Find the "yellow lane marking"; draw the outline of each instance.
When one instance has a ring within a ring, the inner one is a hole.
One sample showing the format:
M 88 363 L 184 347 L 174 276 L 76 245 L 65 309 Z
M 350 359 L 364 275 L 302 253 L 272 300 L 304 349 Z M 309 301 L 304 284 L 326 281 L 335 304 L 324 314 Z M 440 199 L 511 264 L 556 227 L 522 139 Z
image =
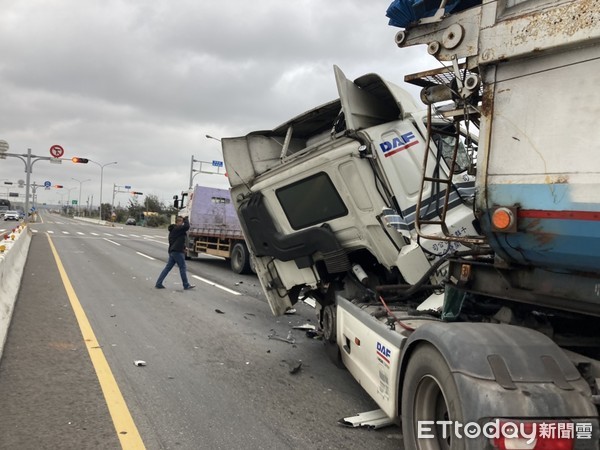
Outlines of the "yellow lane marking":
M 106 359 L 76 294 L 72 286 L 56 249 L 49 235 L 47 236 L 52 251 L 63 283 L 77 320 L 89 354 L 97 376 L 122 447 L 124 450 L 145 449 L 143 442 Z

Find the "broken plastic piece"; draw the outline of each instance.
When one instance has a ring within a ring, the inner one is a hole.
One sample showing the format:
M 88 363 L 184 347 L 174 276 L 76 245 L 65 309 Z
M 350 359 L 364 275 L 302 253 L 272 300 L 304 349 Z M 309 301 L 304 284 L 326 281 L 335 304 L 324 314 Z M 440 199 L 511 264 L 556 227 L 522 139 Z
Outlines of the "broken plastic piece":
M 273 334 L 269 334 L 271 335 L 268 335 L 268 339 L 278 340 L 289 343 L 290 344 L 295 344 L 295 342 L 296 342 L 294 338 L 290 338 L 288 337 L 287 339 L 282 337 L 277 336 Z
M 307 323 L 306 324 L 295 326 L 293 326 L 293 329 L 308 330 L 315 330 L 316 328 L 315 326 Z
M 393 425 L 394 421 L 385 414 L 383 410 L 380 409 L 372 411 L 357 414 L 357 415 L 344 418 L 339 420 L 338 423 L 344 426 L 351 427 L 356 427 L 363 426 L 375 429 Z
M 144 366 L 146 366 L 146 362 L 142 360 L 135 360 L 134 363 L 134 365 L 139 367 Z

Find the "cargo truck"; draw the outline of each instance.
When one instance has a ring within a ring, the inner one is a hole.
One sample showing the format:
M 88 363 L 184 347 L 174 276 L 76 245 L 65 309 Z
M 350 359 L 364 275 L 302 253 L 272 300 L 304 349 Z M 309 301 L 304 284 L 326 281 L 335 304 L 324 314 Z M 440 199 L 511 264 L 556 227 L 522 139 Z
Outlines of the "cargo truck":
M 599 449 L 600 367 L 600 131 L 600 3 L 596 1 L 543 0 L 445 1 L 397 0 L 387 10 L 393 24 L 404 28 L 394 37 L 401 61 L 404 46 L 421 44 L 436 62 L 432 70 L 403 77 L 406 82 L 422 87 L 420 106 L 406 91 L 372 73 L 349 81 L 338 67 L 334 69 L 339 98 L 300 115 L 271 130 L 221 140 L 234 204 L 255 260 L 256 270 L 274 315 L 279 315 L 305 295 L 315 298 L 324 341 L 335 362 L 347 369 L 389 418 L 401 424 L 405 449 Z
M 201 253 L 224 258 L 229 261 L 232 271 L 239 274 L 252 273 L 250 255 L 242 233 L 241 227 L 231 201 L 229 190 L 197 185 L 193 189 L 181 193 L 181 197 L 174 195 L 174 206 L 179 210 L 178 214 L 189 218 L 190 226 L 186 241 L 186 259 L 197 258 Z

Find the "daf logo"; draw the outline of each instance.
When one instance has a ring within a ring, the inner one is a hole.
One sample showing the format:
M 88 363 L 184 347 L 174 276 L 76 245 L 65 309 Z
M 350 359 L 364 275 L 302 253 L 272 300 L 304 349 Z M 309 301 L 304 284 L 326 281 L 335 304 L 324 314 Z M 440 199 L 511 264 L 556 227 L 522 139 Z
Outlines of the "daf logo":
M 383 153 L 386 158 L 407 149 L 412 146 L 417 144 L 419 142 L 416 138 L 413 132 L 408 132 L 389 141 L 384 141 L 380 143 L 380 147 Z

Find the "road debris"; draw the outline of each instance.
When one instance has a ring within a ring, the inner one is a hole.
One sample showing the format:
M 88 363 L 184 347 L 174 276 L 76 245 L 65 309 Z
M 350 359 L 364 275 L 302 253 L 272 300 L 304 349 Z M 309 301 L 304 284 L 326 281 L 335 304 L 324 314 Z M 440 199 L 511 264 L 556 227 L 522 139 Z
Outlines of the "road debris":
M 380 409 L 377 410 L 361 413 L 341 419 L 337 422 L 341 425 L 348 427 L 368 427 L 374 429 L 382 428 L 384 427 L 393 425 L 394 421 L 390 418 Z
M 139 367 L 143 366 L 146 366 L 147 365 L 145 361 L 141 360 L 135 360 L 134 363 L 134 365 Z
M 307 323 L 306 324 L 294 326 L 292 327 L 293 329 L 306 330 L 315 330 L 316 328 L 315 326 Z
M 224 312 L 218 309 L 215 309 L 215 313 L 216 312 L 219 314 L 225 314 Z
M 300 370 L 302 366 L 302 361 L 298 361 L 298 362 L 292 365 L 293 364 L 288 364 L 290 368 L 289 369 L 289 373 L 292 374 L 297 374 Z
M 281 341 L 286 342 L 290 344 L 295 344 L 296 342 L 292 335 L 291 331 L 289 332 L 287 338 L 284 338 L 276 335 L 276 334 L 273 330 L 273 333 L 268 335 L 268 339 L 278 340 Z

